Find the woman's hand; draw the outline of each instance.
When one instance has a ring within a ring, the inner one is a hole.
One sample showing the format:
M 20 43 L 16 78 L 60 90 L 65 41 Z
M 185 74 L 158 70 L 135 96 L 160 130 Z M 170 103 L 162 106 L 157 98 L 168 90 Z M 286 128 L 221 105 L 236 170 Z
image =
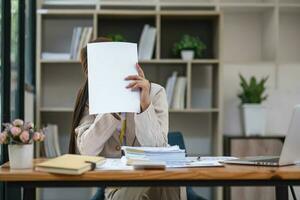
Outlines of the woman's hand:
M 131 80 L 132 82 L 128 84 L 126 88 L 133 90 L 141 90 L 140 98 L 141 104 L 141 112 L 145 111 L 147 109 L 151 102 L 150 99 L 150 84 L 149 80 L 146 79 L 143 71 L 139 64 L 137 62 L 136 66 L 138 73 L 138 75 L 131 75 L 125 78 L 125 80 Z

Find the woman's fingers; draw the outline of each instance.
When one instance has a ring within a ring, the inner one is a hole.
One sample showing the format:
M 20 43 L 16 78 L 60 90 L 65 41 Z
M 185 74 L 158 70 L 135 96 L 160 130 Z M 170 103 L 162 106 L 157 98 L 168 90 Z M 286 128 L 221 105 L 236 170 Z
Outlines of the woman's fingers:
M 134 90 L 141 88 L 142 89 L 148 85 L 146 85 L 147 81 L 145 80 L 137 80 L 135 81 L 134 81 L 127 85 L 127 86 L 125 87 L 129 89 L 130 87 L 133 91 Z
M 131 90 L 136 90 L 145 88 L 144 87 L 144 86 L 143 82 L 136 82 L 136 84 L 131 87 Z
M 144 73 L 142 69 L 138 63 L 136 63 L 136 67 L 139 75 L 140 76 L 143 78 L 145 78 L 145 77 Z
M 137 75 L 130 75 L 126 77 L 125 80 L 142 80 L 143 78 L 141 76 Z
M 125 87 L 127 88 L 131 88 L 138 82 L 134 81 L 130 83 Z

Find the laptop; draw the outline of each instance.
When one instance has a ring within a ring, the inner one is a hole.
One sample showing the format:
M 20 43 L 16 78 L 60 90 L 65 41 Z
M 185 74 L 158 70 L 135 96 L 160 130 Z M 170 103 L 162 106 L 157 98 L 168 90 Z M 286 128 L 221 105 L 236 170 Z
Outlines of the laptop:
M 222 163 L 233 164 L 256 165 L 263 166 L 281 166 L 292 165 L 300 162 L 300 147 L 299 149 L 300 144 L 300 105 L 296 105 L 294 109 L 291 121 L 289 127 L 287 135 L 285 138 L 284 144 L 281 152 L 280 156 L 259 156 L 245 157 L 231 160 L 227 160 Z

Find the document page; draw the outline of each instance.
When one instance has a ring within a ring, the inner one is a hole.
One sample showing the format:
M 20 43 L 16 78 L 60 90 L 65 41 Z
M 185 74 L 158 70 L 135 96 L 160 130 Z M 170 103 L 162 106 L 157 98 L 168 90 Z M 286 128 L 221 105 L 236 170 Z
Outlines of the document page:
M 99 43 L 91 43 L 87 45 L 88 65 L 88 71 L 89 113 L 92 114 L 108 113 L 123 112 L 132 112 L 136 113 L 140 112 L 140 92 L 125 88 L 130 82 L 124 79 L 130 75 L 137 75 L 136 64 L 138 62 L 137 49 L 137 44 L 133 43 L 119 42 L 101 42 Z

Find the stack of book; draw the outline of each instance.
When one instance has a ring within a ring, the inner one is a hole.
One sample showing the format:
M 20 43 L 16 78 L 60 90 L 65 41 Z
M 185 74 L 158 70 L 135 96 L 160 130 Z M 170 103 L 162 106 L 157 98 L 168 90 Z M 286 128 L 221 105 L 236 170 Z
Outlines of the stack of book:
M 44 145 L 45 153 L 46 157 L 51 158 L 56 157 L 61 155 L 61 152 L 59 144 L 58 135 L 58 126 L 55 124 L 48 124 L 46 128 L 44 130 L 45 135 L 47 139 L 45 140 Z
M 185 107 L 186 102 L 186 98 L 187 78 L 183 76 L 177 76 L 177 72 L 175 71 L 168 79 L 167 81 L 166 88 L 167 99 L 169 107 L 169 108 L 176 109 L 184 109 Z
M 70 52 L 42 52 L 41 58 L 45 60 L 71 60 L 69 59 L 75 60 L 79 60 L 80 58 L 80 54 L 81 50 L 92 38 L 92 34 L 93 30 L 92 27 L 74 27 L 73 30 L 72 38 L 70 48 Z
M 37 164 L 35 170 L 45 172 L 62 174 L 77 175 L 83 174 L 85 172 L 90 170 L 94 170 L 95 167 L 104 163 L 105 162 L 105 158 L 96 156 L 87 156 L 79 155 L 65 154 L 65 155 L 50 159 L 41 163 Z
M 156 28 L 154 27 L 149 26 L 151 25 L 145 24 L 142 32 L 140 38 L 138 49 L 139 54 L 138 56 L 139 60 L 148 60 L 152 59 L 153 54 L 154 50 L 156 34 Z
M 70 55 L 71 59 L 78 60 L 80 59 L 80 52 L 83 47 L 92 39 L 92 34 L 93 30 L 92 27 L 76 27 L 73 29 L 72 42 L 71 40 Z

